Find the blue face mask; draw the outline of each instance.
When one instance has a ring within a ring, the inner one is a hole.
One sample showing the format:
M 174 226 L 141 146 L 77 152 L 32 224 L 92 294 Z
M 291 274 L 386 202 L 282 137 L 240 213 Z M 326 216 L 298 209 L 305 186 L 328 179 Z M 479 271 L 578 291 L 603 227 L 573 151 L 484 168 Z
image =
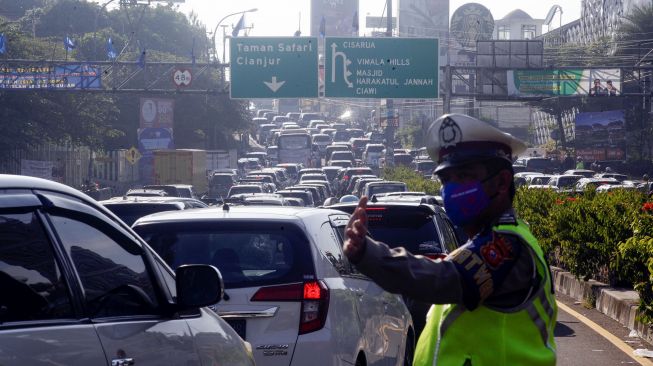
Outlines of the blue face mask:
M 453 182 L 445 184 L 441 190 L 441 197 L 442 195 L 445 211 L 455 226 L 462 227 L 471 223 L 487 208 L 490 202 L 496 195 L 489 197 L 483 189 L 482 184 L 493 176 L 493 175 L 481 181 L 472 182 L 462 184 Z

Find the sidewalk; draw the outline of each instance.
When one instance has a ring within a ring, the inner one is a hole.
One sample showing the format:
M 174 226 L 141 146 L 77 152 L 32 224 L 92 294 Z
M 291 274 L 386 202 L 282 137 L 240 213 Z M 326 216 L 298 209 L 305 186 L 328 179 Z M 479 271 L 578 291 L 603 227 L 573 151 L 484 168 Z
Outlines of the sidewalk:
M 637 331 L 638 335 L 644 340 L 649 343 L 653 343 L 653 327 L 648 324 L 642 324 L 636 320 L 637 308 L 639 304 L 639 297 L 636 291 L 628 289 L 613 288 L 603 283 L 594 280 L 584 281 L 575 278 L 575 276 L 557 267 L 551 267 L 555 290 L 556 292 L 564 294 L 584 303 L 594 306 L 597 310 L 613 319 L 629 329 Z

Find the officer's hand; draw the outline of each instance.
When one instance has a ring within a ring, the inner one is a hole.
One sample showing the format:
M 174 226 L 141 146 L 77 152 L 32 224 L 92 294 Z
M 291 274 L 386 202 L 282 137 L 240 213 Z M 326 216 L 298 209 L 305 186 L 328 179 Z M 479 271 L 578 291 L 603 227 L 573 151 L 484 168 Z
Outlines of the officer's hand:
M 350 219 L 346 227 L 345 232 L 346 239 L 343 248 L 344 253 L 349 259 L 351 261 L 355 263 L 360 261 L 364 253 L 366 242 L 366 235 L 368 230 L 367 223 L 366 205 L 368 200 L 364 195 L 360 200 L 358 205 Z

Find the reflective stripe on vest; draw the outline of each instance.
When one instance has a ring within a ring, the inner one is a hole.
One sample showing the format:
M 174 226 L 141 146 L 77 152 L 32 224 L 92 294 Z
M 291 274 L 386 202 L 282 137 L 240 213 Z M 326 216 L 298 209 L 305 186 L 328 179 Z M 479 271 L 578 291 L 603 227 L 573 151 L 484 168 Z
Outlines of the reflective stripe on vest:
M 551 277 L 541 249 L 523 221 L 517 225 L 503 225 L 495 227 L 496 231 L 519 236 L 528 246 L 535 259 L 535 269 L 539 277 L 539 285 L 526 303 L 512 309 L 495 309 L 483 305 L 471 312 L 458 305 L 434 305 L 430 309 L 426 325 L 417 344 L 414 361 L 414 365 L 421 366 L 434 365 L 457 366 L 468 364 L 475 366 L 500 365 L 554 365 L 556 349 L 553 336 L 557 309 L 553 295 Z

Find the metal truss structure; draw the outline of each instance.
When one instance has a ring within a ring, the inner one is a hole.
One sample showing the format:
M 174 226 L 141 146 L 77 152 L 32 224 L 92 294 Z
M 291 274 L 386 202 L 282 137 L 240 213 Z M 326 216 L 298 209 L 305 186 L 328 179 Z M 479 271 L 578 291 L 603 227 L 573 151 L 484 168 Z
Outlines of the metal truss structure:
M 138 93 L 145 92 L 153 94 L 203 94 L 216 95 L 229 93 L 227 84 L 224 77 L 224 72 L 228 64 L 218 63 L 158 62 L 148 62 L 143 65 L 133 62 L 83 61 L 47 61 L 25 60 L 0 60 L 0 91 L 35 91 L 117 93 Z M 174 82 L 173 77 L 176 70 L 188 71 L 192 76 L 192 83 L 178 85 Z

